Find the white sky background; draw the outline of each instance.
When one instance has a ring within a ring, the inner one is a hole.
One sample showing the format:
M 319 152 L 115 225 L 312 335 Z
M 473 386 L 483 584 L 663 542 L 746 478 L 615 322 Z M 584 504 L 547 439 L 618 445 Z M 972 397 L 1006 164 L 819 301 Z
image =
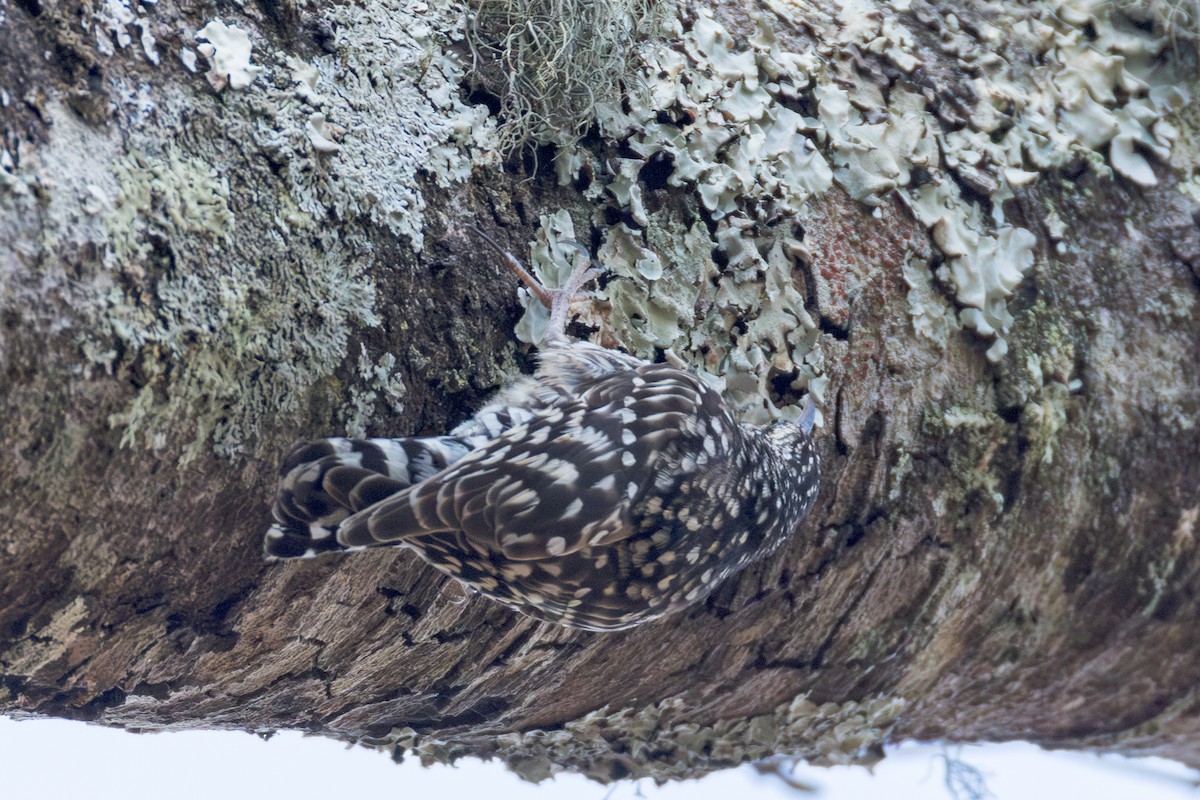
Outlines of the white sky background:
M 798 768 L 795 777 L 820 789 L 816 795 L 798 793 L 775 777 L 758 775 L 751 767 L 723 772 L 701 780 L 656 787 L 649 780 L 606 787 L 576 776 L 563 776 L 536 786 L 517 779 L 498 764 L 464 760 L 459 767 L 422 768 L 412 760 L 397 766 L 386 755 L 361 748 L 348 749 L 330 740 L 283 732 L 269 741 L 232 731 L 137 735 L 80 723 L 54 720 L 16 722 L 0 716 L 0 796 L 7 800 L 233 800 L 284 797 L 290 800 L 329 800 L 333 798 L 484 798 L 494 800 L 728 800 L 731 796 L 759 800 L 804 800 L 815 797 L 831 800 L 886 799 L 951 800 L 944 784 L 943 748 L 932 746 L 906 746 L 891 752 L 871 776 L 864 768 Z M 955 748 L 947 751 L 983 772 L 988 790 L 996 800 L 1198 800 L 1197 772 L 1162 759 L 1127 760 L 1112 756 L 1101 758 L 1071 753 L 1045 753 L 1029 744 Z

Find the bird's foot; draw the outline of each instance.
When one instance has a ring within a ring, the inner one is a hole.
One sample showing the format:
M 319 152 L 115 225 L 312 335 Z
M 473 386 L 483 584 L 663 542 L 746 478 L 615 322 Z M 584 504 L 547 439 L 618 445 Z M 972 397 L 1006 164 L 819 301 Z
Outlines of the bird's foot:
M 542 290 L 548 298 L 538 297 L 550 311 L 550 319 L 546 329 L 545 341 L 564 340 L 569 307 L 572 302 L 588 297 L 580 290 L 591 280 L 600 274 L 600 270 L 591 267 L 591 260 L 587 249 L 581 245 L 573 244 L 577 252 L 571 273 L 563 287 Z
M 600 270 L 591 268 L 591 261 L 587 249 L 582 245 L 575 243 L 571 245 L 578 250 L 571 273 L 562 287 L 547 288 L 514 256 L 482 230 L 475 226 L 474 231 L 499 253 L 504 264 L 511 271 L 528 287 L 530 291 L 551 313 L 543 340 L 547 343 L 566 340 L 565 331 L 569 307 L 572 302 L 586 297 L 580 290 L 589 281 L 600 274 Z

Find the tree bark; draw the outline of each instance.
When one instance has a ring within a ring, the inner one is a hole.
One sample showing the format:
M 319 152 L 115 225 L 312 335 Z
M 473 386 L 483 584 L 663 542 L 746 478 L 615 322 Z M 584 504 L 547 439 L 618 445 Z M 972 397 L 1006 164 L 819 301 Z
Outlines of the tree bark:
M 461 6 L 391 0 L 363 5 L 257 3 L 215 22 L 206 6 L 17 0 L 0 23 L 0 363 L 7 413 L 0 421 L 0 714 L 78 718 L 133 730 L 299 729 L 439 761 L 497 756 L 531 780 L 568 768 L 605 781 L 626 776 L 683 777 L 774 755 L 826 763 L 873 760 L 889 742 L 1031 740 L 1047 746 L 1166 756 L 1200 767 L 1200 431 L 1200 238 L 1197 228 L 1195 57 L 1180 19 L 1155 16 L 1156 4 L 1052 3 L 735 4 L 668 9 L 660 31 L 625 43 L 626 97 L 598 86 L 588 131 L 501 159 L 491 84 L 470 79 Z M 821 400 L 823 484 L 817 508 L 779 555 L 748 570 L 691 611 L 626 632 L 593 635 L 535 622 L 473 596 L 402 549 L 268 566 L 259 555 L 280 454 L 295 439 L 327 435 L 443 433 L 530 362 L 512 331 L 521 314 L 513 282 L 468 228 L 478 224 L 536 263 L 555 237 L 589 243 L 611 273 L 576 330 L 652 358 L 668 350 L 714 377 L 747 420 L 797 413 L 804 392 Z

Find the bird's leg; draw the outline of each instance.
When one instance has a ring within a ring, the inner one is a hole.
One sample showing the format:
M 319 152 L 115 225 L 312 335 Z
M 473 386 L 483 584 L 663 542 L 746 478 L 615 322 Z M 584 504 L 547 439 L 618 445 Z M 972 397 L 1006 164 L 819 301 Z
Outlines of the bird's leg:
M 569 306 L 572 301 L 581 296 L 580 291 L 585 284 L 599 272 L 590 268 L 591 261 L 587 251 L 582 245 L 574 244 L 578 251 L 574 262 L 572 271 L 564 286 L 553 290 L 546 290 L 550 295 L 550 317 L 544 338 L 547 343 L 566 340 L 565 331 Z
M 546 287 L 515 257 L 479 228 L 475 227 L 474 231 L 499 253 L 503 262 L 529 289 L 534 295 L 550 312 L 550 318 L 543 339 L 544 343 L 560 342 L 566 340 L 565 330 L 570 303 L 579 297 L 581 288 L 599 271 L 590 269 L 590 257 L 583 245 L 573 244 L 579 252 L 575 259 L 572 271 L 564 286 L 551 289 Z
M 811 395 L 805 396 L 805 403 L 797 423 L 805 433 L 811 435 L 815 425 L 817 413 L 817 407 Z

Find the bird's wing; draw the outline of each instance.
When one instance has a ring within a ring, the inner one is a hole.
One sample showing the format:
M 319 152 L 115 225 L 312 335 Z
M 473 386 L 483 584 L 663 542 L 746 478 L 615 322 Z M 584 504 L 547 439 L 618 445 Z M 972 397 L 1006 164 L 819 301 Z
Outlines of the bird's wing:
M 646 365 L 638 369 L 607 375 L 581 386 L 582 394 L 550 408 L 538 410 L 529 422 L 511 428 L 440 473 L 348 518 L 339 529 L 338 540 L 347 547 L 394 543 L 440 532 L 461 531 L 478 554 L 498 553 L 511 560 L 536 560 L 556 557 L 589 546 L 610 544 L 635 534 L 630 509 L 653 487 L 662 467 L 684 440 L 693 439 L 698 409 L 706 389 L 690 375 L 662 365 Z

